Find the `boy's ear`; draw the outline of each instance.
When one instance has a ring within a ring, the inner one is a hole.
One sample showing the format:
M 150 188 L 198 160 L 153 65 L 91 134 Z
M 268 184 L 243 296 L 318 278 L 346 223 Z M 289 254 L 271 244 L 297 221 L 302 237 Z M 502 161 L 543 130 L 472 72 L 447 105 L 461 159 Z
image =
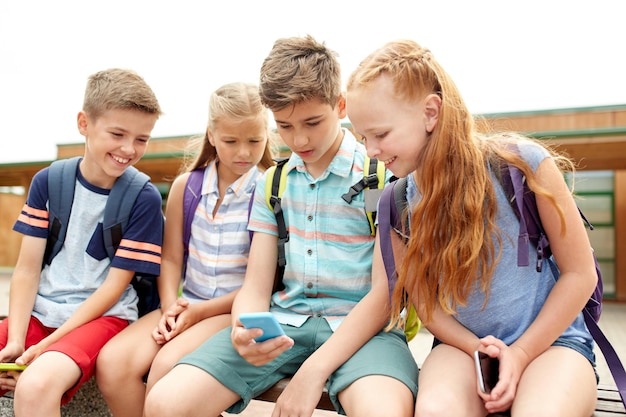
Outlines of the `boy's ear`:
M 340 94 L 337 100 L 337 105 L 338 115 L 339 119 L 343 119 L 347 116 L 346 103 L 346 98 L 344 93 Z
M 77 125 L 79 132 L 81 135 L 86 136 L 87 134 L 87 129 L 89 122 L 87 114 L 84 111 L 80 111 L 77 116 Z
M 432 133 L 436 126 L 437 125 L 441 107 L 441 98 L 436 94 L 430 94 L 425 98 L 424 103 L 424 107 L 425 127 L 428 133 Z

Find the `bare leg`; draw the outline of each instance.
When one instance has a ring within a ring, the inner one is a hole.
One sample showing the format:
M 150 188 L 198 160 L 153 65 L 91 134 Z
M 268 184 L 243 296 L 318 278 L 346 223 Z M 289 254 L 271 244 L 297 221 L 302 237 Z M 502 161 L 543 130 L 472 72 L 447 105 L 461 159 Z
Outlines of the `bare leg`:
M 239 396 L 228 389 L 208 373 L 194 366 L 183 364 L 178 364 L 155 384 L 147 395 L 144 412 L 145 417 L 165 417 L 178 416 L 195 417 L 220 416 L 221 412 L 239 400 Z
M 65 354 L 58 352 L 44 352 L 26 369 L 18 379 L 14 397 L 14 412 L 16 417 L 28 417 L 32 416 L 45 417 L 60 417 L 61 399 L 64 393 L 77 383 L 81 376 L 81 371 L 77 364 Z
M 580 353 L 565 347 L 551 347 L 532 362 L 525 370 L 520 381 L 510 415 L 517 417 L 531 416 L 536 417 L 546 416 L 557 417 L 561 416 L 576 417 L 587 417 L 593 414 L 596 401 L 596 381 L 593 369 L 588 361 Z
M 215 333 L 227 327 L 231 324 L 231 317 L 229 313 L 205 319 L 197 323 L 180 334 L 163 346 L 153 361 L 148 378 L 146 386 L 148 392 L 157 381 L 171 370 L 180 358 L 193 351 Z
M 415 417 L 459 416 L 474 417 L 483 417 L 487 415 L 482 399 L 478 396 L 477 389 L 476 372 L 474 367 L 473 358 L 457 348 L 442 344 L 434 348 L 426 358 L 421 368 L 419 378 L 419 386 L 415 409 Z
M 96 380 L 99 388 L 114 417 L 142 417 L 146 390 L 143 378 L 147 373 L 154 357 L 159 351 L 160 347 L 152 338 L 151 333 L 161 317 L 161 313 L 158 309 L 142 317 L 114 337 L 103 347 L 98 356 L 96 368 Z

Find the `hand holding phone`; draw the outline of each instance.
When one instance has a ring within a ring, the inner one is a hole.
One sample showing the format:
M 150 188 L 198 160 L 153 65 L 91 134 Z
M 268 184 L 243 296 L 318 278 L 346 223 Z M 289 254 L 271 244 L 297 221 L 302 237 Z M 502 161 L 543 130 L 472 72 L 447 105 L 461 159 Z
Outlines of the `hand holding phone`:
M 20 365 L 13 363 L 0 363 L 0 372 L 15 371 L 22 371 L 26 369 L 27 365 Z
M 499 362 L 498 358 L 492 358 L 486 354 L 477 350 L 474 353 L 474 358 L 477 374 L 478 384 L 482 392 L 488 394 L 498 381 L 499 377 Z
M 239 319 L 246 329 L 259 328 L 263 330 L 263 334 L 255 339 L 255 341 L 260 342 L 280 336 L 285 335 L 284 331 L 273 314 L 269 312 L 257 312 L 253 313 L 242 313 L 239 317 Z

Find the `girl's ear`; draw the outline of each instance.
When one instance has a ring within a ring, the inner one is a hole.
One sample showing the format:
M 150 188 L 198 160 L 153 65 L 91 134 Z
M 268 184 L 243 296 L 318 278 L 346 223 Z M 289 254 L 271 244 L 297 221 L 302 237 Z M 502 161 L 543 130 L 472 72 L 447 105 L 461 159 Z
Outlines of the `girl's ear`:
M 438 119 L 440 112 L 442 102 L 440 97 L 436 94 L 430 94 L 425 98 L 424 103 L 424 107 L 425 127 L 428 133 L 432 133 L 438 123 Z
M 207 137 L 209 142 L 211 146 L 215 147 L 215 145 L 211 130 L 210 128 L 207 128 L 206 133 L 206 137 Z

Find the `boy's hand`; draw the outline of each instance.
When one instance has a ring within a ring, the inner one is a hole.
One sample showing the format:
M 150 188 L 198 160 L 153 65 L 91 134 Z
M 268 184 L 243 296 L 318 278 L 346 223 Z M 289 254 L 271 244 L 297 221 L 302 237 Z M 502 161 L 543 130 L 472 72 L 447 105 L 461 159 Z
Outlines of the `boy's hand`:
M 238 320 L 237 323 L 232 329 L 231 334 L 231 340 L 236 351 L 245 359 L 250 363 L 256 366 L 260 366 L 268 363 L 285 351 L 289 349 L 294 345 L 294 340 L 286 336 L 281 336 L 261 342 L 257 342 L 253 339 L 262 335 L 262 329 L 246 329 Z
M 15 343 L 8 343 L 4 348 L 0 350 L 0 362 L 14 362 L 16 358 L 20 357 L 24 351 L 24 346 L 19 345 Z
M 312 415 L 318 404 L 322 394 L 326 380 L 325 378 L 320 378 L 319 375 L 308 374 L 304 365 L 292 377 L 289 383 L 276 401 L 276 404 L 273 410 L 272 417 L 287 415 L 289 416 L 296 415 Z
M 40 342 L 31 346 L 25 350 L 23 354 L 15 360 L 15 364 L 25 365 L 29 365 L 33 361 L 44 351 L 48 344 L 45 338 Z
M 22 371 L 7 371 L 5 372 L 0 372 L 0 390 L 14 391 L 18 379 Z

